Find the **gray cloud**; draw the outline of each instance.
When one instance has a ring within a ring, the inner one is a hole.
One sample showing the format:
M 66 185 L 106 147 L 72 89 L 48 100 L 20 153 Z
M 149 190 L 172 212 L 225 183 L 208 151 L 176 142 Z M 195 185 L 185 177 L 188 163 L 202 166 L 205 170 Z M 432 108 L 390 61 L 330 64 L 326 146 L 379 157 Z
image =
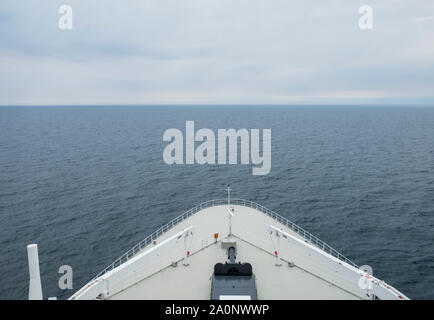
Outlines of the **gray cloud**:
M 434 3 L 430 0 L 422 0 L 415 3 L 404 0 L 377 0 L 370 3 L 351 0 L 332 1 L 235 0 L 136 0 L 116 1 L 110 0 L 26 1 L 24 5 L 12 0 L 3 0 L 0 5 L 0 104 L 69 104 L 92 103 L 100 104 L 181 103 L 378 103 L 386 102 L 402 103 L 434 103 Z M 374 7 L 374 31 L 362 31 L 358 29 L 358 7 L 364 3 Z M 74 30 L 62 31 L 57 28 L 59 6 L 66 3 L 74 8 Z

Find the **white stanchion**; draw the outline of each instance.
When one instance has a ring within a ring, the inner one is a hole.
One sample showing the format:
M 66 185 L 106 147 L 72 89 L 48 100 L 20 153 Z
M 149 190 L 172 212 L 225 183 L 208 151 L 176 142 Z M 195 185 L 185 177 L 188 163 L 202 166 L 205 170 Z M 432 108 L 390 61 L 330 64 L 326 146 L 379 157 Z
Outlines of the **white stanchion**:
M 28 260 L 30 280 L 29 283 L 29 291 L 28 300 L 41 300 L 43 299 L 41 282 L 39 265 L 38 250 L 37 244 L 31 244 L 27 246 Z

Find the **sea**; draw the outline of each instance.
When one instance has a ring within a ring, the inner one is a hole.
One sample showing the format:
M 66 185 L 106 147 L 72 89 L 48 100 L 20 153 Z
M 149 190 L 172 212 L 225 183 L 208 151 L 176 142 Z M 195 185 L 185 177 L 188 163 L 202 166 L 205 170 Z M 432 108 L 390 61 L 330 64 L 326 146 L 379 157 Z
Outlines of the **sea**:
M 44 297 L 67 298 L 123 253 L 162 225 L 201 202 L 226 197 L 226 186 L 230 184 L 233 197 L 255 201 L 289 219 L 312 233 L 358 264 L 371 266 L 375 276 L 392 285 L 412 299 L 434 299 L 434 107 L 427 106 L 299 105 L 180 105 L 136 106 L 0 106 L 0 299 L 27 299 L 29 278 L 26 246 L 31 243 L 38 243 L 41 275 Z M 194 120 L 196 129 L 271 129 L 271 172 L 266 175 L 252 175 L 252 166 L 245 164 L 166 165 L 162 152 L 168 143 L 163 141 L 163 133 L 171 127 L 184 131 L 187 120 Z M 73 271 L 73 289 L 60 289 L 58 285 L 61 265 L 70 265 Z

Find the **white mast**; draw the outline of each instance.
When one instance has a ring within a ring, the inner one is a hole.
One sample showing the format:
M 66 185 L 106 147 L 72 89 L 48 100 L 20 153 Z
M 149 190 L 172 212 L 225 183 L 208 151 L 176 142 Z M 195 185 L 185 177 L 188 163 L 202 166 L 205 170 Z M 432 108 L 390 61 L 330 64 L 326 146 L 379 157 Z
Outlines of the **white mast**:
M 27 246 L 28 260 L 30 280 L 29 283 L 29 294 L 28 296 L 29 300 L 41 300 L 43 299 L 41 282 L 40 277 L 38 250 L 37 244 L 31 244 Z
M 227 192 L 228 204 L 228 208 L 230 205 L 230 193 L 231 189 L 229 183 L 227 186 Z
M 231 236 L 232 234 L 232 222 L 231 220 L 233 216 L 233 213 L 230 207 L 230 193 L 231 189 L 229 183 L 227 186 L 227 194 L 228 204 L 227 208 L 229 223 L 229 232 L 228 236 Z

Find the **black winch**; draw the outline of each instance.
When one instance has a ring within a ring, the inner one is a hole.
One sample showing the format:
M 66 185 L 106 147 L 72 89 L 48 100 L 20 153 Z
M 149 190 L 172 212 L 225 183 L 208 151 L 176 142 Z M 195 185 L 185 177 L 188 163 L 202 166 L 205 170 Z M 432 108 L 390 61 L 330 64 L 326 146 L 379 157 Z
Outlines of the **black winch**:
M 235 262 L 236 258 L 235 253 L 235 246 L 228 247 L 228 258 L 229 262 L 215 264 L 211 288 L 211 299 L 214 300 L 230 299 L 234 300 L 241 299 L 257 300 L 257 293 L 254 274 L 252 272 L 252 267 L 250 263 Z

